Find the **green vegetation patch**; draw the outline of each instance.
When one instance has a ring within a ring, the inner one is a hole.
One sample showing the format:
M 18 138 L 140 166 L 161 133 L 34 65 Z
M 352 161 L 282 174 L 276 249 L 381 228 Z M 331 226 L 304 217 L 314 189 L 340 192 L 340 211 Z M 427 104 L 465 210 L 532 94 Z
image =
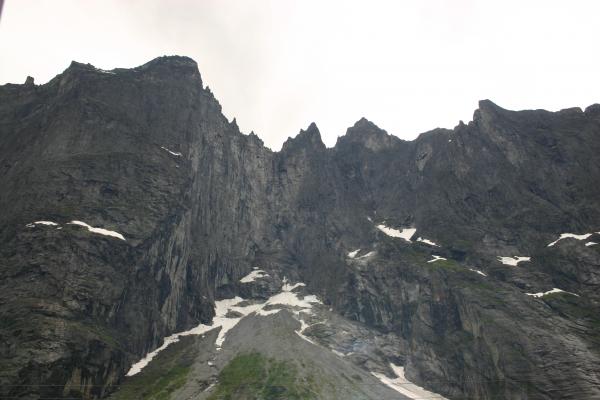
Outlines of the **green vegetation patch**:
M 564 317 L 572 320 L 576 320 L 580 326 L 587 326 L 589 337 L 593 339 L 596 343 L 600 343 L 600 317 L 595 308 L 585 301 L 580 298 L 564 292 L 545 294 L 541 299 L 546 303 L 555 311 Z
M 456 261 L 452 260 L 440 260 L 429 263 L 428 261 L 427 266 L 428 266 L 432 268 L 442 268 L 456 272 L 464 272 L 465 268 L 460 266 Z
M 69 330 L 74 333 L 81 335 L 84 337 L 92 337 L 105 343 L 109 346 L 122 350 L 123 348 L 120 342 L 117 334 L 101 324 L 95 324 L 88 322 L 68 321 Z
M 220 373 L 216 390 L 209 398 L 209 400 L 252 400 L 256 399 L 267 400 L 295 400 L 314 399 L 318 398 L 314 390 L 314 382 L 309 378 L 300 378 L 297 370 L 293 363 L 266 358 L 258 353 L 237 355 Z
M 129 386 L 123 386 L 118 396 L 114 398 L 121 399 L 168 400 L 173 392 L 181 387 L 186 382 L 187 376 L 191 367 L 176 366 L 169 369 L 162 375 L 154 379 L 144 379 L 144 386 L 135 385 Z
M 441 260 L 430 262 L 433 258 L 431 254 L 422 252 L 417 249 L 413 249 L 409 248 L 402 251 L 401 255 L 405 260 L 411 264 L 420 266 L 428 268 L 432 270 L 436 270 L 443 269 L 455 272 L 461 272 L 465 271 L 465 268 L 461 266 L 458 262 L 451 259 Z

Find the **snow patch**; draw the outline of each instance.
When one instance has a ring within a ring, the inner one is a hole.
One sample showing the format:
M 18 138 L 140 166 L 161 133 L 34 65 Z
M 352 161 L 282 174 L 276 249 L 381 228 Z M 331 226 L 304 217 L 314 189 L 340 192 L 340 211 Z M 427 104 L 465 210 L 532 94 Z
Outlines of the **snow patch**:
M 531 259 L 531 257 L 521 257 L 517 256 L 509 257 L 503 257 L 497 256 L 498 260 L 505 265 L 516 266 L 521 262 L 529 262 Z
M 73 225 L 77 225 L 82 226 L 87 228 L 89 232 L 100 234 L 102 235 L 114 237 L 122 240 L 125 241 L 125 239 L 123 235 L 117 232 L 101 228 L 93 227 L 85 223 L 85 222 L 74 220 L 67 224 Z
M 442 260 L 448 260 L 445 258 L 440 256 L 434 255 L 432 255 L 433 259 L 426 262 L 431 263 Z
M 59 224 L 51 221 L 46 221 L 42 220 L 44 221 L 36 221 L 32 223 L 26 225 L 26 227 L 33 227 L 36 225 L 56 226 L 59 226 Z
M 477 273 L 483 276 L 487 277 L 487 274 L 486 274 L 479 270 L 471 268 L 468 268 L 469 270 Z
M 384 384 L 411 399 L 447 400 L 446 398 L 438 394 L 429 391 L 407 380 L 404 373 L 404 367 L 390 364 L 390 366 L 397 377 L 393 379 L 388 377 L 380 373 L 372 372 L 370 373 L 380 380 Z
M 547 245 L 547 247 L 551 247 L 561 240 L 567 238 L 572 238 L 578 240 L 584 240 L 590 237 L 593 233 L 584 234 L 580 235 L 569 233 L 562 233 L 559 238 L 553 242 Z
M 182 156 L 182 153 L 178 152 L 176 152 L 172 151 L 165 147 L 161 146 L 161 150 L 162 149 L 175 156 L 180 157 Z
M 595 242 L 588 242 L 584 244 L 586 245 L 585 246 L 589 247 L 595 245 L 599 244 Z
M 531 293 L 525 293 L 526 295 L 538 298 L 542 297 L 549 294 L 558 293 L 565 293 L 580 297 L 580 296 L 574 293 L 565 291 L 557 288 L 552 288 L 554 289 L 545 292 Z
M 270 276 L 264 271 L 259 269 L 254 269 L 254 270 L 244 277 L 240 279 L 241 284 L 242 283 L 247 283 L 255 281 L 257 279 L 266 277 Z
M 359 249 L 349 252 L 347 256 L 352 259 L 353 257 L 354 259 L 356 255 L 357 255 L 360 250 L 361 249 Z
M 440 247 L 440 246 L 432 241 L 429 240 L 421 237 L 419 237 L 418 236 L 417 241 L 420 242 L 433 246 L 438 247 Z
M 416 232 L 416 228 L 405 228 L 401 230 L 394 229 L 386 226 L 382 224 L 375 226 L 387 235 L 393 237 L 404 239 L 405 241 L 410 242 L 412 237 Z

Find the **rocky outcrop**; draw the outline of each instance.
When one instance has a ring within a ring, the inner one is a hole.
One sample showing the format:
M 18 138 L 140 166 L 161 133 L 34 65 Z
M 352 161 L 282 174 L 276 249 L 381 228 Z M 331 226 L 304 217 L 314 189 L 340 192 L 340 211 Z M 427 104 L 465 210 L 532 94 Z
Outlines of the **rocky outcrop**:
M 123 376 L 133 361 L 159 345 L 164 336 L 212 319 L 214 299 L 242 293 L 238 280 L 256 266 L 302 281 L 337 312 L 385 333 L 394 333 L 409 344 L 397 350 L 409 378 L 450 398 L 592 398 L 600 395 L 598 326 L 600 247 L 570 238 L 548 247 L 562 232 L 591 233 L 600 231 L 600 188 L 595 183 L 600 175 L 600 106 L 559 111 L 507 111 L 485 99 L 469 123 L 428 132 L 409 142 L 391 136 L 366 119 L 361 119 L 331 148 L 326 148 L 314 123 L 284 145 L 279 153 L 267 149 L 255 134 L 245 135 L 222 115 L 219 103 L 203 84 L 195 62 L 186 57 L 161 57 L 137 68 L 106 71 L 76 62 L 46 85 L 7 85 L 0 87 L 0 363 L 1 395 L 26 398 L 82 396 L 89 399 L 104 396 Z M 377 225 L 397 229 L 416 228 L 412 242 L 386 235 Z M 510 267 L 498 257 L 526 256 L 532 259 Z M 556 288 L 579 295 L 527 296 Z M 447 260 L 430 262 L 434 254 Z M 80 220 L 96 230 L 71 222 Z M 596 232 L 588 241 L 600 242 Z

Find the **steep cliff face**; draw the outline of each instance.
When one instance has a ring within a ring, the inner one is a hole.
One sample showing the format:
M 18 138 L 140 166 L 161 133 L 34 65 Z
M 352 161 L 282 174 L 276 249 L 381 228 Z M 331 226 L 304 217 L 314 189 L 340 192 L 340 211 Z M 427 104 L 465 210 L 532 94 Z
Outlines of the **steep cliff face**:
M 157 346 L 167 333 L 211 318 L 216 284 L 224 284 L 235 269 L 247 268 L 256 236 L 260 241 L 263 219 L 250 212 L 265 203 L 265 172 L 270 168 L 270 154 L 257 137 L 244 136 L 220 114 L 220 106 L 209 91 L 204 90 L 194 61 L 179 57 L 158 59 L 133 70 L 100 71 L 88 65 L 73 63 L 67 70 L 45 86 L 3 87 L 2 145 L 2 309 L 8 320 L 3 325 L 3 372 L 10 383 L 29 384 L 70 384 L 69 390 L 101 395 L 103 386 L 115 383 L 137 356 Z M 124 239 L 95 233 L 70 222 L 79 220 L 91 226 L 118 232 Z M 35 221 L 50 221 L 58 225 L 39 224 Z
M 101 397 L 119 382 L 133 361 L 160 344 L 164 336 L 212 319 L 214 300 L 242 293 L 238 280 L 256 266 L 302 281 L 337 312 L 378 331 L 397 334 L 407 344 L 399 347 L 397 357 L 404 360 L 408 377 L 451 398 L 592 398 L 600 395 L 599 249 L 600 232 L 600 118 L 599 105 L 557 112 L 505 110 L 488 101 L 481 101 L 472 121 L 450 130 L 436 129 L 406 143 L 362 118 L 331 149 L 324 146 L 314 123 L 284 145 L 279 153 L 265 148 L 257 136 L 241 134 L 235 122 L 228 122 L 210 91 L 204 88 L 195 62 L 185 57 L 162 57 L 137 68 L 103 71 L 77 62 L 46 85 L 7 85 L 0 87 L 0 360 L 2 395 L 30 398 L 72 396 Z M 562 233 L 591 234 L 583 240 L 568 237 L 549 247 Z M 505 257 L 531 257 L 513 265 Z M 555 288 L 571 291 L 535 296 Z

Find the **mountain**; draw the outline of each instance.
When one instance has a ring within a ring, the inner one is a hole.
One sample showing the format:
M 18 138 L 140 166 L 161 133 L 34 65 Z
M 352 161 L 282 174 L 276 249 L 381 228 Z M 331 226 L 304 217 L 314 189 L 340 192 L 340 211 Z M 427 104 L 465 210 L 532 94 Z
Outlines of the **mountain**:
M 270 151 L 255 134 L 245 135 L 222 115 L 219 103 L 203 83 L 195 61 L 185 57 L 160 57 L 138 68 L 106 71 L 75 62 L 47 84 L 3 85 L 0 94 L 0 396 L 25 399 L 70 398 L 343 398 L 553 399 L 600 398 L 600 244 L 600 105 L 550 112 L 542 110 L 508 111 L 484 99 L 468 124 L 423 133 L 413 141 L 399 140 L 363 117 L 331 148 L 325 148 L 315 123 L 287 141 L 279 152 Z M 143 368 L 137 363 L 169 338 L 167 345 Z

